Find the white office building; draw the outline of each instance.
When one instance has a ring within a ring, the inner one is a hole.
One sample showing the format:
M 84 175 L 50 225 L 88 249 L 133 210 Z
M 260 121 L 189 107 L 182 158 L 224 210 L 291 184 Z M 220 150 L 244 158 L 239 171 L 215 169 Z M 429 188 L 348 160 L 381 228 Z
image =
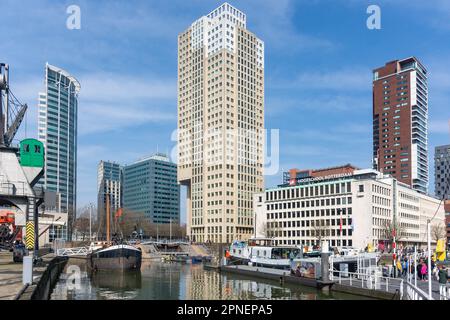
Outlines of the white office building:
M 444 222 L 445 214 L 443 206 L 439 207 L 439 200 L 421 193 L 389 176 L 372 169 L 359 170 L 353 167 L 349 173 L 348 167 L 340 173 L 338 168 L 318 170 L 318 174 L 302 174 L 300 178 L 291 180 L 290 182 L 254 195 L 255 219 L 255 235 L 273 237 L 278 245 L 304 245 L 309 246 L 317 244 L 322 240 L 328 240 L 331 246 L 352 246 L 364 249 L 369 243 L 375 247 L 390 246 L 392 242 L 391 230 L 395 225 L 397 244 L 409 246 L 416 244 L 421 248 L 427 245 L 427 220 L 432 218 L 437 212 L 431 223 L 432 227 Z M 432 238 L 432 245 L 437 242 Z

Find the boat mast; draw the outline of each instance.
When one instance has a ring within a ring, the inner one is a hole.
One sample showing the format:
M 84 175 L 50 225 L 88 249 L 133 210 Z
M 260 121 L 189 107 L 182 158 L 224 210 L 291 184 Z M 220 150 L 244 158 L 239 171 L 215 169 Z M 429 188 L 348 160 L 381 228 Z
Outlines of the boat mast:
M 111 244 L 110 243 L 110 216 L 109 199 L 109 194 L 106 194 L 106 227 L 107 245 Z

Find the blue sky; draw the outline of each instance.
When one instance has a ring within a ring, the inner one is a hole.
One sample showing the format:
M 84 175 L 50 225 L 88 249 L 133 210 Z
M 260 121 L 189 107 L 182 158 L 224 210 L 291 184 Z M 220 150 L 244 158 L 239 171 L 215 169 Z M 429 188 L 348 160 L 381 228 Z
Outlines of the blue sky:
M 388 61 L 414 56 L 418 57 L 429 69 L 429 148 L 431 161 L 435 145 L 450 144 L 450 0 L 341 1 L 299 0 L 232 0 L 227 1 L 247 14 L 247 27 L 265 42 L 266 128 L 280 130 L 280 173 L 265 178 L 267 188 L 281 182 L 281 169 L 298 168 L 315 168 L 351 163 L 361 167 L 370 167 L 372 150 L 372 118 L 371 71 Z M 223 2 L 214 0 L 124 1 L 105 0 L 87 1 L 1 0 L 2 14 L 2 42 L 0 46 L 0 60 L 11 65 L 11 84 L 14 94 L 31 107 L 25 123 L 16 137 L 37 136 L 37 96 L 43 86 L 44 66 L 47 61 L 72 73 L 81 83 L 79 107 L 78 166 L 78 207 L 96 199 L 96 171 L 99 160 L 113 160 L 126 164 L 154 152 L 171 150 L 175 143 L 170 138 L 177 124 L 177 35 L 184 30 L 196 19 L 218 7 Z M 371 4 L 380 5 L 382 15 L 382 30 L 370 30 L 366 28 L 367 8 Z M 81 30 L 67 30 L 66 25 L 66 9 L 71 3 L 81 7 Z M 430 190 L 434 191 L 431 165 L 430 170 Z M 186 217 L 182 203 L 182 220 Z

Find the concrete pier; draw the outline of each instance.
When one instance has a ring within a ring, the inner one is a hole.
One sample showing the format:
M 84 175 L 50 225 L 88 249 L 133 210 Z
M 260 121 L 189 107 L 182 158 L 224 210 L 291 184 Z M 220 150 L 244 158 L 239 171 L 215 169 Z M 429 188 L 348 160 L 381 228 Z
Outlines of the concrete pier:
M 13 263 L 12 253 L 7 251 L 0 251 L 0 300 L 14 300 L 16 296 L 21 290 L 23 288 L 22 279 L 22 263 Z
M 34 299 L 41 294 L 36 294 L 36 290 L 45 291 L 41 289 L 42 286 L 47 287 L 46 280 L 40 283 L 41 278 L 51 271 L 51 281 L 55 281 L 55 270 L 48 270 L 55 258 L 53 255 L 46 255 L 41 257 L 42 261 L 38 266 L 33 267 L 33 283 L 29 285 L 24 285 L 22 280 L 23 264 L 21 263 L 13 263 L 12 252 L 6 251 L 0 251 L 0 300 L 27 300 Z

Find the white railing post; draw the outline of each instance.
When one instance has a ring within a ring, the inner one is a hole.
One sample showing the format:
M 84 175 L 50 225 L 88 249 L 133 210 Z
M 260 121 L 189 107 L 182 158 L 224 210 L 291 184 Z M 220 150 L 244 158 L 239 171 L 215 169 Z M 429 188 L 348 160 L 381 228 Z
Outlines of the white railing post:
M 389 278 L 386 278 L 386 292 L 388 292 L 388 286 Z
M 404 299 L 403 298 L 403 278 L 400 283 L 400 300 Z

